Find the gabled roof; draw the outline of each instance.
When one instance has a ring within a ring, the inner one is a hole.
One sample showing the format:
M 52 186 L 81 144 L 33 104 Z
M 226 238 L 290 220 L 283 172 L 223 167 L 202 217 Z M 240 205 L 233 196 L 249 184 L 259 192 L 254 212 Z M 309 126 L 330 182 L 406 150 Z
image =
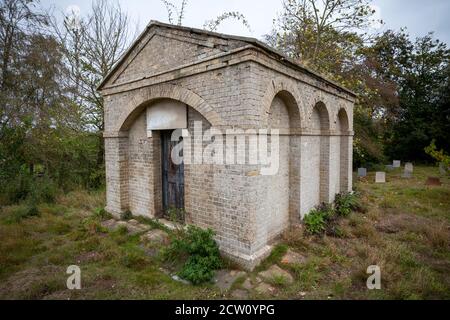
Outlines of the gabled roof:
M 160 27 L 184 31 L 192 33 L 211 36 L 227 40 L 232 40 L 244 42 L 264 50 L 268 53 L 273 55 L 282 62 L 288 63 L 292 67 L 299 69 L 315 78 L 325 82 L 334 87 L 338 88 L 355 97 L 356 97 L 356 94 L 348 89 L 333 81 L 308 68 L 294 60 L 285 56 L 284 54 L 260 41 L 255 38 L 231 35 L 214 32 L 201 29 L 175 25 L 159 22 L 152 19 L 145 29 L 122 56 L 119 60 L 101 82 L 97 89 L 101 90 L 112 76 L 125 61 L 132 51 L 137 46 L 152 27 Z

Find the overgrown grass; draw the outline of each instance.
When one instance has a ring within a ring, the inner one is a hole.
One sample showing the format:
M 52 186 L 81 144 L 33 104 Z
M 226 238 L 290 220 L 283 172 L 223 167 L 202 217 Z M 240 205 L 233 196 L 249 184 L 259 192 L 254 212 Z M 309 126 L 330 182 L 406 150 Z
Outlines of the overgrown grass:
M 111 233 L 101 226 L 101 221 L 111 217 L 103 210 L 104 193 L 77 191 L 58 198 L 54 204 L 43 204 L 38 206 L 40 216 L 21 217 L 27 208 L 27 204 L 3 207 L 0 214 L 0 299 L 122 299 L 126 298 L 135 299 L 213 299 L 220 293 L 209 285 L 194 287 L 173 281 L 163 269 L 164 265 L 158 256 L 149 256 L 139 240 L 139 235 L 131 236 L 121 228 Z M 68 265 L 80 265 L 82 276 L 82 291 L 66 289 L 67 271 Z M 145 219 L 148 224 L 158 226 L 160 225 Z M 22 219 L 11 219 L 18 215 Z
M 255 281 L 259 272 L 276 264 L 290 272 L 295 283 L 289 284 L 280 279 L 274 281 L 275 292 L 256 294 L 250 292 L 250 298 L 284 299 L 450 299 L 450 179 L 442 176 L 442 187 L 425 187 L 426 176 L 439 176 L 438 167 L 415 167 L 414 178 L 402 180 L 400 172 L 388 173 L 388 182 L 383 185 L 374 185 L 372 172 L 366 180 L 355 181 L 355 186 L 364 209 L 333 221 L 333 225 L 338 232 L 327 232 L 320 236 L 313 236 L 297 228 L 288 231 L 266 260 L 248 276 Z M 171 275 L 181 269 L 186 260 L 173 264 L 166 263 L 160 255 L 148 255 L 149 248 L 140 244 L 139 235 L 131 236 L 123 228 L 111 232 L 102 227 L 101 221 L 110 217 L 104 210 L 104 192 L 73 191 L 69 194 L 56 197 L 54 203 L 40 203 L 36 207 L 40 215 L 28 215 L 29 201 L 12 206 L 4 206 L 0 210 L 0 299 L 213 299 L 222 297 L 222 293 L 209 283 L 192 286 L 171 280 Z M 66 290 L 67 267 L 73 264 L 79 265 L 82 272 L 82 291 Z M 382 290 L 369 291 L 366 286 L 367 268 L 371 265 L 378 265 L 381 269 Z M 280 262 L 288 248 L 301 254 L 307 259 L 303 263 L 286 266 Z M 165 229 L 160 223 L 137 216 L 138 221 L 151 227 Z M 232 287 L 241 288 L 246 278 L 242 276 Z M 233 264 L 224 262 L 225 267 L 235 268 Z

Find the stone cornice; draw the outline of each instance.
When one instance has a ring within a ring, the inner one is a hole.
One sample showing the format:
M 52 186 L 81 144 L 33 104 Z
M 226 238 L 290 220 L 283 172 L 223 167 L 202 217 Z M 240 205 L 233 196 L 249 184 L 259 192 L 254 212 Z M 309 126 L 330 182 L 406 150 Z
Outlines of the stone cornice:
M 247 62 L 252 62 L 257 63 L 281 74 L 285 75 L 314 88 L 346 100 L 353 103 L 355 102 L 355 98 L 332 83 L 322 80 L 313 78 L 300 70 L 296 70 L 284 63 L 271 57 L 267 52 L 252 45 L 243 47 L 209 57 L 197 62 L 183 65 L 168 70 L 118 84 L 115 84 L 104 87 L 101 91 L 103 96 L 112 95 L 162 83 L 203 73 Z

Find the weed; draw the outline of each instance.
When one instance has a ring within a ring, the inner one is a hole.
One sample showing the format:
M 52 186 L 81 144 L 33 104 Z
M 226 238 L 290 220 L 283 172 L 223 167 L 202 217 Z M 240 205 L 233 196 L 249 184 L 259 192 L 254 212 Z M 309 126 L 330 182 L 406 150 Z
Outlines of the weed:
M 126 267 L 131 269 L 138 270 L 142 270 L 148 263 L 147 259 L 145 257 L 142 253 L 134 251 L 128 251 L 123 250 L 125 251 L 121 258 L 121 264 Z
M 170 221 L 177 223 L 184 223 L 186 213 L 184 209 L 177 208 L 173 207 L 172 207 L 167 210 L 167 216 L 168 216 Z
M 120 215 L 120 219 L 126 221 L 127 221 L 133 218 L 133 216 L 130 210 L 129 210 L 122 212 Z
M 334 203 L 335 205 L 335 209 L 336 213 L 340 216 L 346 217 L 347 216 L 354 210 L 358 207 L 358 199 L 356 195 L 355 194 L 347 193 L 341 193 L 336 195 Z
M 107 220 L 112 218 L 112 215 L 105 210 L 105 209 L 101 207 L 102 208 L 96 208 L 94 211 L 94 217 L 96 217 L 100 219 L 101 220 Z
M 275 264 L 279 263 L 284 255 L 285 255 L 289 248 L 286 244 L 280 244 L 276 245 L 267 258 L 257 267 L 256 271 L 261 271 L 266 269 L 272 265 Z
M 313 209 L 309 214 L 304 217 L 304 222 L 306 229 L 309 234 L 320 234 L 324 232 L 326 228 L 326 221 L 325 216 L 323 212 L 317 209 Z
M 17 223 L 25 219 L 27 219 L 33 217 L 38 217 L 41 215 L 37 206 L 33 204 L 30 205 L 24 205 L 16 207 L 16 209 L 12 211 L 10 215 L 6 218 L 6 222 L 9 223 Z
M 285 276 L 281 275 L 276 275 L 272 277 L 269 282 L 274 285 L 279 287 L 283 287 L 287 285 L 288 283 L 288 282 Z
M 214 275 L 214 270 L 219 269 L 222 264 L 218 246 L 214 239 L 214 232 L 210 229 L 206 230 L 193 226 L 188 226 L 187 231 L 180 230 L 175 234 L 170 246 L 163 253 L 166 259 L 173 261 L 184 257 L 186 260 L 179 274 L 183 278 L 195 284 L 199 284 L 210 280 Z

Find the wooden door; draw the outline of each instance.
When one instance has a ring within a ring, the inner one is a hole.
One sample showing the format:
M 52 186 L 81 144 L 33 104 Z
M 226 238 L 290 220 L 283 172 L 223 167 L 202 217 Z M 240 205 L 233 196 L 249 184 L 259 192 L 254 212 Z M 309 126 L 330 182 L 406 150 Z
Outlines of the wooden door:
M 171 137 L 173 130 L 163 130 L 161 133 L 162 179 L 162 193 L 164 214 L 167 218 L 169 209 L 173 214 L 175 208 L 179 215 L 181 215 L 184 208 L 184 164 L 177 165 L 171 160 L 172 149 L 180 142 L 176 141 L 171 141 Z M 182 219 L 184 217 L 179 216 L 178 219 Z

